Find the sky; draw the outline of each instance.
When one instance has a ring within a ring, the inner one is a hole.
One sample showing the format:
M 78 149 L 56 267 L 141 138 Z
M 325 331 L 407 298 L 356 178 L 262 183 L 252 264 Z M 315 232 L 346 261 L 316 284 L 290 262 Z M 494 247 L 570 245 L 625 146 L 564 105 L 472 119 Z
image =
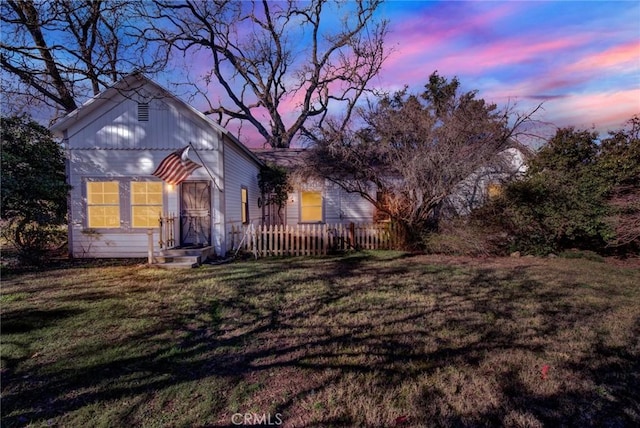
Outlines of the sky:
M 477 96 L 502 107 L 509 105 L 517 112 L 526 113 L 542 105 L 534 117 L 539 123 L 533 132 L 543 138 L 529 143 L 535 147 L 552 136 L 559 127 L 573 126 L 578 129 L 594 130 L 605 136 L 609 130 L 621 129 L 631 117 L 640 113 L 640 1 L 401 1 L 387 0 L 378 10 L 377 18 L 389 20 L 389 33 L 384 44 L 391 53 L 380 73 L 371 83 L 373 87 L 391 92 L 407 85 L 412 92 L 421 93 L 430 74 L 437 70 L 439 75 L 449 78 L 458 77 L 463 91 L 478 90 Z M 250 146 L 261 147 L 264 141 L 249 124 L 242 128 L 241 140 Z M 210 68 L 210 62 L 204 59 L 201 64 L 203 70 Z
M 387 89 L 400 89 L 404 84 L 419 92 L 433 70 L 446 77 L 458 76 L 464 90 L 478 90 L 478 96 L 502 106 L 515 104 L 516 110 L 528 112 L 542 102 L 542 108 L 535 118 L 548 124 L 547 131 L 556 127 L 574 126 L 579 129 L 594 129 L 603 134 L 610 130 L 621 128 L 633 115 L 640 114 L 640 1 L 441 1 L 389 1 L 380 8 L 380 15 L 390 21 L 390 33 L 385 44 L 393 51 L 374 84 Z

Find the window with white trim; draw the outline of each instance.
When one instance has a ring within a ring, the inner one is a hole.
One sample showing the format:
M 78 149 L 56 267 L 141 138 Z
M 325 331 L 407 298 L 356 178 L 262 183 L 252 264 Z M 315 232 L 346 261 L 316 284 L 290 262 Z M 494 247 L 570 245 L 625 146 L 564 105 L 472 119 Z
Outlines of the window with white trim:
M 306 222 L 311 223 L 318 223 L 323 221 L 323 205 L 322 192 L 318 191 L 302 191 L 300 194 L 300 221 L 304 223 Z
M 163 210 L 163 186 L 162 182 L 150 181 L 133 181 L 130 186 L 131 198 L 131 226 L 134 228 L 156 228 L 159 224 L 159 219 Z
M 120 193 L 119 189 L 120 185 L 119 181 L 89 181 L 87 185 L 87 224 L 89 228 L 120 228 Z
M 250 216 L 249 215 L 248 193 L 248 189 L 246 187 L 242 187 L 241 190 L 241 220 L 243 224 L 247 224 L 249 221 Z

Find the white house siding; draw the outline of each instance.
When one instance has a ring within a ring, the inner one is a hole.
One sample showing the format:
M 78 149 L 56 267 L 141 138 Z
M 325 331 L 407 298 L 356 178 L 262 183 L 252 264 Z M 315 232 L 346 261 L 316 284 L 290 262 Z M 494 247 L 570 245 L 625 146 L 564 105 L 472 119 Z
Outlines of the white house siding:
M 300 191 L 307 190 L 321 191 L 323 198 L 323 222 L 329 224 L 369 223 L 374 223 L 375 206 L 358 194 L 347 192 L 337 185 L 326 180 L 324 183 L 306 183 L 297 185 L 297 190 L 289 194 L 288 201 L 286 208 L 286 223 L 294 225 L 300 223 Z
M 191 143 L 198 152 L 190 151 L 190 159 L 207 166 L 195 171 L 189 179 L 212 181 L 212 239 L 220 244 L 224 231 L 220 222 L 222 199 L 220 190 L 223 186 L 220 163 L 222 133 L 172 98 L 159 98 L 160 94 L 153 86 L 147 86 L 129 98 L 119 93 L 111 100 L 101 100 L 103 107 L 75 121 L 69 121 L 64 131 L 69 160 L 69 180 L 71 185 L 70 234 L 71 251 L 74 257 L 145 257 L 147 253 L 147 229 L 132 229 L 129 223 L 130 214 L 128 184 L 132 180 L 158 180 L 150 174 L 168 154 Z M 86 217 L 86 180 L 104 181 L 116 179 L 121 180 L 121 229 L 101 229 L 95 232 L 88 231 Z M 179 213 L 179 189 L 164 184 L 164 213 Z M 138 121 L 138 99 L 149 101 L 149 120 L 145 122 Z M 158 241 L 157 233 L 154 237 L 154 244 Z
M 299 193 L 295 192 L 289 194 L 286 206 L 283 208 L 286 213 L 286 218 L 285 222 L 289 225 L 294 225 L 299 223 L 300 219 L 300 210 Z
M 225 215 L 224 223 L 226 227 L 227 233 L 226 237 L 228 238 L 232 226 L 239 226 L 242 224 L 241 211 L 241 190 L 244 186 L 248 190 L 249 213 L 249 222 L 255 225 L 259 225 L 262 220 L 262 210 L 258 205 L 258 199 L 261 195 L 260 189 L 258 183 L 259 165 L 248 154 L 238 148 L 229 141 L 226 140 L 224 146 L 224 163 L 223 167 L 225 179 L 224 199 Z M 226 238 L 225 243 L 227 250 L 231 250 L 230 246 L 231 244 L 230 240 Z
M 472 173 L 466 179 L 459 183 L 451 194 L 446 198 L 447 208 L 457 215 L 468 215 L 475 209 L 483 205 L 489 198 L 488 188 L 492 184 L 500 185 L 523 175 L 527 169 L 526 161 L 523 152 L 516 148 L 511 147 L 501 152 L 503 159 L 503 164 L 493 167 L 482 167 Z
M 325 204 L 326 211 L 325 218 L 326 223 L 334 224 L 335 223 L 341 223 L 345 224 L 352 223 L 372 223 L 374 218 L 375 208 L 370 202 L 358 194 L 347 192 L 337 185 L 325 185 L 325 192 L 327 201 Z

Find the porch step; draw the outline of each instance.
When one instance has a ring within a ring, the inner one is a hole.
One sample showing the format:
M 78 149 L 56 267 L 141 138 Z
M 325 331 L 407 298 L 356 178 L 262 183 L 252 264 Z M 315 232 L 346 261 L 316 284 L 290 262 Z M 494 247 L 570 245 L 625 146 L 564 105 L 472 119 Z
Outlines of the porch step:
M 213 252 L 213 247 L 203 247 L 201 248 L 186 248 L 182 249 L 178 248 L 166 250 L 162 250 L 155 258 L 155 265 L 159 267 L 172 268 L 190 268 L 197 267 L 207 259 Z
M 201 265 L 199 264 L 201 263 L 185 262 L 176 262 L 172 261 L 172 262 L 161 263 L 157 263 L 153 265 L 159 267 L 166 269 L 172 269 L 191 268 L 195 268 Z

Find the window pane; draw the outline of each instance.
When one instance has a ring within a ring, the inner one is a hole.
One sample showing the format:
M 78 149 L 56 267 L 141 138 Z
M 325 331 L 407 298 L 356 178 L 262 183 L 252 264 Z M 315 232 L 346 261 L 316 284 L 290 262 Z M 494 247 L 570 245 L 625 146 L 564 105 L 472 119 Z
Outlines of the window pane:
M 322 207 L 303 207 L 301 215 L 301 220 L 304 222 L 318 222 L 322 221 Z
M 120 226 L 119 207 L 113 206 L 88 206 L 88 226 L 94 228 L 116 228 Z
M 103 182 L 87 182 L 87 199 L 88 203 L 93 204 L 99 204 L 104 203 L 103 192 Z
M 162 206 L 133 206 L 132 209 L 132 226 L 136 228 L 154 228 L 159 227 L 159 218 L 162 210 Z
M 119 181 L 109 181 L 107 182 L 87 182 L 87 221 L 88 227 L 99 228 L 116 228 L 120 227 L 119 190 Z
M 119 193 L 119 182 L 115 181 L 110 181 L 112 182 L 104 182 L 100 183 L 103 184 L 103 189 L 104 193 L 117 194 Z
M 148 195 L 147 193 L 147 198 L 146 202 L 147 204 L 158 205 L 162 205 L 163 196 L 162 193 L 149 193 Z
M 322 203 L 322 197 L 320 192 L 302 192 L 301 199 L 302 205 L 305 206 L 311 205 L 320 206 Z
M 321 192 L 301 192 L 301 222 L 320 222 L 323 220 L 322 205 L 322 196 Z
M 146 204 L 147 200 L 146 194 L 142 193 L 132 193 L 132 204 Z
M 147 203 L 155 205 L 162 204 L 163 198 L 163 186 L 161 182 L 147 182 Z
M 104 193 L 103 198 L 103 202 L 101 203 L 108 204 L 119 204 L 119 194 L 117 193 Z
M 159 218 L 163 209 L 163 184 L 160 182 L 131 182 L 131 189 L 132 213 L 132 227 L 137 228 L 155 228 L 159 227 Z
M 247 223 L 248 221 L 248 190 L 245 188 L 241 188 L 241 222 L 243 223 Z

